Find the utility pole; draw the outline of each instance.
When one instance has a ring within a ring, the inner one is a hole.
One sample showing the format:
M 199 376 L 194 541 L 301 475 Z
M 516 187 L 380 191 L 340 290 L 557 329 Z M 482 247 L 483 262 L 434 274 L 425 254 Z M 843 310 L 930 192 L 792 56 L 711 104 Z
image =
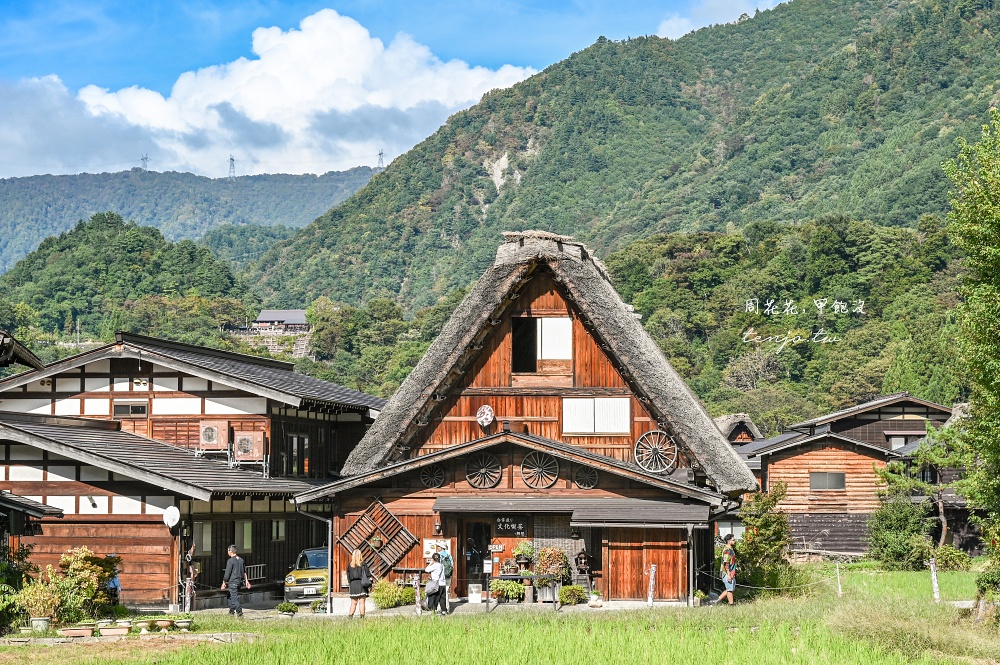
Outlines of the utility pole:
M 233 181 L 236 179 L 235 164 L 235 159 L 233 155 L 229 155 L 229 180 Z

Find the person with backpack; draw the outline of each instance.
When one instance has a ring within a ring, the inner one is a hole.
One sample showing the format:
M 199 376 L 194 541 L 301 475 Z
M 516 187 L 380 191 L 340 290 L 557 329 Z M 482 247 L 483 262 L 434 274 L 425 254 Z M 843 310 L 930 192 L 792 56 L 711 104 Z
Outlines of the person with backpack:
M 436 552 L 440 555 L 440 562 L 442 566 L 444 579 L 443 585 L 442 596 L 440 603 L 443 613 L 450 613 L 450 591 L 454 568 L 454 562 L 452 557 L 440 542 L 435 545 Z
M 349 584 L 349 593 L 351 601 L 348 618 L 353 618 L 356 609 L 360 609 L 360 618 L 365 618 L 366 600 L 373 584 L 373 579 L 368 565 L 364 562 L 361 550 L 355 549 L 352 554 L 347 571 L 347 577 Z
M 425 572 L 429 573 L 429 579 L 426 585 L 425 590 L 427 601 L 427 607 L 430 612 L 439 614 L 441 616 L 448 615 L 444 608 L 444 602 L 445 594 L 444 587 L 445 579 L 440 554 L 436 552 L 432 555 L 429 565 L 425 568 Z

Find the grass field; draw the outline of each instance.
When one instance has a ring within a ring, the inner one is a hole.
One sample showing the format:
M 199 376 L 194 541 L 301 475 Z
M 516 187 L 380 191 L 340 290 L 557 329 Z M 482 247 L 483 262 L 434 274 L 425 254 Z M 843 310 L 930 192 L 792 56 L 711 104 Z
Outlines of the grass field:
M 775 664 L 816 663 L 877 663 L 1000 662 L 1000 632 L 991 627 L 975 626 L 950 604 L 933 604 L 928 573 L 886 573 L 860 566 L 843 570 L 843 597 L 838 597 L 835 583 L 820 585 L 808 595 L 796 598 L 768 598 L 731 607 L 614 612 L 578 611 L 568 612 L 507 611 L 493 614 L 457 615 L 445 618 L 376 617 L 350 622 L 342 620 L 234 621 L 216 614 L 199 618 L 199 631 L 252 631 L 261 635 L 255 642 L 220 645 L 176 646 L 129 642 L 115 644 L 58 646 L 44 649 L 8 648 L 0 652 L 0 662 L 68 665 L 106 663 L 181 665 L 302 665 L 314 663 L 388 664 L 405 663 L 548 664 L 581 663 L 660 663 L 727 662 Z M 974 573 L 946 573 L 940 578 L 943 600 L 972 599 Z

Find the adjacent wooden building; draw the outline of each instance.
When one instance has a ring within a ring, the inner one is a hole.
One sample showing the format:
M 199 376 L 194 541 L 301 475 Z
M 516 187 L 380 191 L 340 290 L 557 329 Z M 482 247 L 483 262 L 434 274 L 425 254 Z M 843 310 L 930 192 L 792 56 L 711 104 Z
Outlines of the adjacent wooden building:
M 613 288 L 601 265 L 580 242 L 539 232 L 508 234 L 493 264 L 465 298 L 439 336 L 346 461 L 341 480 L 297 495 L 296 502 L 330 501 L 336 572 L 345 570 L 351 550 L 360 549 L 376 575 L 397 576 L 424 565 L 426 544 L 440 538 L 449 541 L 456 563 L 453 593 L 465 595 L 473 584 L 501 571 L 519 539 L 564 549 L 571 560 L 582 550 L 587 553 L 597 586 L 611 599 L 645 598 L 655 564 L 654 597 L 661 600 L 686 601 L 693 592 L 696 569 L 712 557 L 711 518 L 756 484 L 753 476 Z
M 238 544 L 258 587 L 278 586 L 300 549 L 322 545 L 328 536 L 321 523 L 297 512 L 289 498 L 315 485 L 330 482 L 371 423 L 385 401 L 292 371 L 292 364 L 120 332 L 112 344 L 0 380 L 0 488 L 62 510 L 63 518 L 40 517 L 41 533 L 31 536 L 35 564 L 55 563 L 64 550 L 85 544 L 99 554 L 118 553 L 123 559 L 123 598 L 131 604 L 154 605 L 176 602 L 178 583 L 187 569 L 180 557 L 191 550 L 202 587 L 218 587 L 229 544 Z M 181 520 L 172 530 L 164 523 L 164 513 L 176 508 Z
M 884 467 L 890 461 L 903 458 L 907 446 L 924 438 L 931 428 L 942 426 L 951 415 L 951 409 L 901 392 L 793 425 L 779 436 L 745 445 L 739 448 L 740 455 L 758 475 L 762 489 L 766 491 L 782 481 L 787 485 L 787 497 L 779 507 L 789 515 L 795 549 L 861 554 L 866 550 L 866 525 L 871 514 L 878 506 L 879 481 L 875 469 Z

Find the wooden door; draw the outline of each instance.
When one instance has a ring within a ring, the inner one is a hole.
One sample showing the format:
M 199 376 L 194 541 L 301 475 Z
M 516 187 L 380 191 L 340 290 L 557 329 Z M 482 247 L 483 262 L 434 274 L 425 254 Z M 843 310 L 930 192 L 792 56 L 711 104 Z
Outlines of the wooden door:
M 456 550 L 455 571 L 456 578 L 455 585 L 456 593 L 460 596 L 468 596 L 468 583 L 477 583 L 487 585 L 488 574 L 484 572 L 483 562 L 490 559 L 489 545 L 492 541 L 492 524 L 485 518 L 471 518 L 462 520 L 459 537 L 460 547 Z
M 643 600 L 647 598 L 651 565 L 656 564 L 656 575 L 654 589 L 654 600 L 681 600 L 687 596 L 687 549 L 684 531 L 677 529 L 612 528 L 609 532 L 609 598 L 613 600 Z

